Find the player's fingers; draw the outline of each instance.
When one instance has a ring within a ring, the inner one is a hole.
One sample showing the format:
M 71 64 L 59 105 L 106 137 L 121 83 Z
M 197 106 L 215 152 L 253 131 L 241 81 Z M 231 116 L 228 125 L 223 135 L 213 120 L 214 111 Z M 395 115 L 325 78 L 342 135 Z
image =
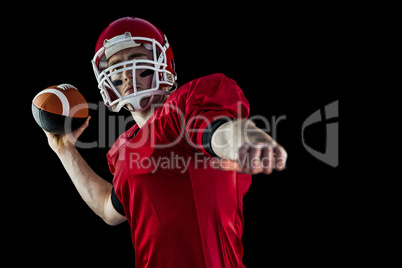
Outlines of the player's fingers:
M 278 145 L 273 148 L 274 152 L 275 168 L 276 170 L 280 171 L 284 169 L 286 165 L 287 157 L 287 153 L 286 151 L 282 146 Z
M 273 150 L 271 146 L 268 146 L 264 148 L 262 152 L 262 162 L 263 170 L 264 174 L 268 175 L 272 173 L 273 167 Z
M 257 145 L 252 146 L 250 150 L 249 164 L 250 170 L 249 168 L 248 172 L 254 174 L 262 172 L 263 168 L 262 167 L 260 156 L 261 158 L 261 151 L 265 147 L 259 144 L 255 144 Z
M 90 118 L 91 118 L 89 115 L 88 117 L 84 123 L 77 129 L 71 133 L 69 133 L 66 135 L 67 139 L 70 143 L 74 145 L 85 129 L 88 127 Z
M 91 117 L 89 115 L 88 117 L 82 126 L 81 126 L 73 132 L 72 133 L 73 136 L 76 141 L 79 137 L 80 137 L 83 132 L 89 125 L 89 121 Z
M 250 168 L 249 161 L 250 157 L 249 152 L 251 146 L 248 144 L 246 143 L 240 147 L 239 150 L 238 163 L 240 167 L 242 173 L 250 173 Z
M 89 115 L 84 123 L 79 129 L 82 130 L 81 133 L 89 126 L 89 120 L 91 119 L 91 115 L 90 117 Z

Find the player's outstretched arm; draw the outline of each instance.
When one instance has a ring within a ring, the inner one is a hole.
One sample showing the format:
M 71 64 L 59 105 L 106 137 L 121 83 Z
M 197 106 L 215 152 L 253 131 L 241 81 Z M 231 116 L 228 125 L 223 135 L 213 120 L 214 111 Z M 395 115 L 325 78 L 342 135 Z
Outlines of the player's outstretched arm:
M 215 159 L 213 163 L 215 167 L 224 170 L 233 170 L 244 173 L 255 174 L 261 173 L 270 174 L 274 169 L 280 171 L 285 168 L 287 157 L 287 153 L 284 148 L 280 145 L 271 137 L 266 133 L 260 129 L 250 120 L 234 120 L 223 124 L 213 133 L 211 144 L 213 150 L 221 159 Z
M 110 198 L 113 185 L 96 174 L 78 152 L 74 145 L 77 139 L 88 126 L 90 117 L 88 117 L 87 121 L 78 129 L 70 134 L 64 135 L 55 135 L 45 131 L 49 145 L 58 156 L 67 172 L 82 198 L 94 212 L 102 218 L 108 225 L 116 225 L 126 220 L 126 217 L 123 216 L 116 211 L 113 206 Z

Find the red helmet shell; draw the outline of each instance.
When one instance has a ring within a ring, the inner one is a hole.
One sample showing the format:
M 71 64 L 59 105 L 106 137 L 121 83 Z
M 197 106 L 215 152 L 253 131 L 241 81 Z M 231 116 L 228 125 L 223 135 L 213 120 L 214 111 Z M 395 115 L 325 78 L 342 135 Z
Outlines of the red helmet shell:
M 95 50 L 95 54 L 102 48 L 106 39 L 109 40 L 117 36 L 122 35 L 129 31 L 132 37 L 143 37 L 153 39 L 159 43 L 163 46 L 166 44 L 167 40 L 164 34 L 155 26 L 151 23 L 143 19 L 135 17 L 125 17 L 117 20 L 109 24 L 104 30 L 101 34 L 96 44 Z M 168 49 L 165 51 L 166 55 L 166 62 L 167 66 L 166 69 L 170 72 L 175 75 L 175 70 L 173 52 L 169 43 Z M 103 54 L 99 54 L 96 60 L 96 65 L 99 69 L 99 63 L 100 59 L 105 55 Z

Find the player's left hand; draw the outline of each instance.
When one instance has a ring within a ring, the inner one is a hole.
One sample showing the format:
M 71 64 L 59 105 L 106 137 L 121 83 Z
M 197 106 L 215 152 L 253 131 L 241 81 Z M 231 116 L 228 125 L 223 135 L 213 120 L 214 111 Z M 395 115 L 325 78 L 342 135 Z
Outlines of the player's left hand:
M 238 157 L 237 161 L 223 158 L 218 159 L 216 158 L 211 161 L 211 165 L 215 168 L 226 171 L 235 171 L 248 174 L 254 174 L 263 173 L 267 175 L 272 173 L 273 170 L 281 171 L 285 168 L 287 159 L 287 153 L 283 147 L 276 143 L 272 138 L 263 142 L 258 142 L 253 144 L 248 142 L 242 145 L 239 149 Z

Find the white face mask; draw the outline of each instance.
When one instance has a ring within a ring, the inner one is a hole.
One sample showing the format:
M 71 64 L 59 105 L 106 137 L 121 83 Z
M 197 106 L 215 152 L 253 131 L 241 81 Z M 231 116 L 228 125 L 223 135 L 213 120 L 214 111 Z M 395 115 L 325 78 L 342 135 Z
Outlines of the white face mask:
M 127 105 L 132 107 L 136 111 L 142 111 L 149 107 L 155 95 L 169 95 L 173 91 L 163 91 L 159 89 L 164 86 L 173 86 L 175 79 L 172 73 L 166 70 L 166 56 L 165 52 L 169 46 L 167 40 L 164 46 L 153 39 L 138 37 L 131 37 L 130 33 L 126 32 L 125 34 L 117 36 L 109 40 L 104 40 L 104 46 L 95 55 L 92 61 L 94 71 L 102 97 L 106 106 L 110 107 L 114 112 L 118 112 L 123 107 Z M 137 69 L 142 77 L 153 75 L 151 88 L 138 91 L 135 80 L 135 75 L 133 77 L 133 82 L 134 92 L 126 96 L 122 96 L 116 88 L 122 81 L 114 78 L 117 77 L 125 71 L 132 71 L 134 75 Z M 107 59 L 116 53 L 126 48 L 139 47 L 142 43 L 147 50 L 152 50 L 153 60 L 143 59 L 138 59 L 122 62 L 107 68 Z M 145 98 L 150 98 L 145 107 L 141 107 L 141 101 Z M 95 60 L 100 58 L 99 69 Z

